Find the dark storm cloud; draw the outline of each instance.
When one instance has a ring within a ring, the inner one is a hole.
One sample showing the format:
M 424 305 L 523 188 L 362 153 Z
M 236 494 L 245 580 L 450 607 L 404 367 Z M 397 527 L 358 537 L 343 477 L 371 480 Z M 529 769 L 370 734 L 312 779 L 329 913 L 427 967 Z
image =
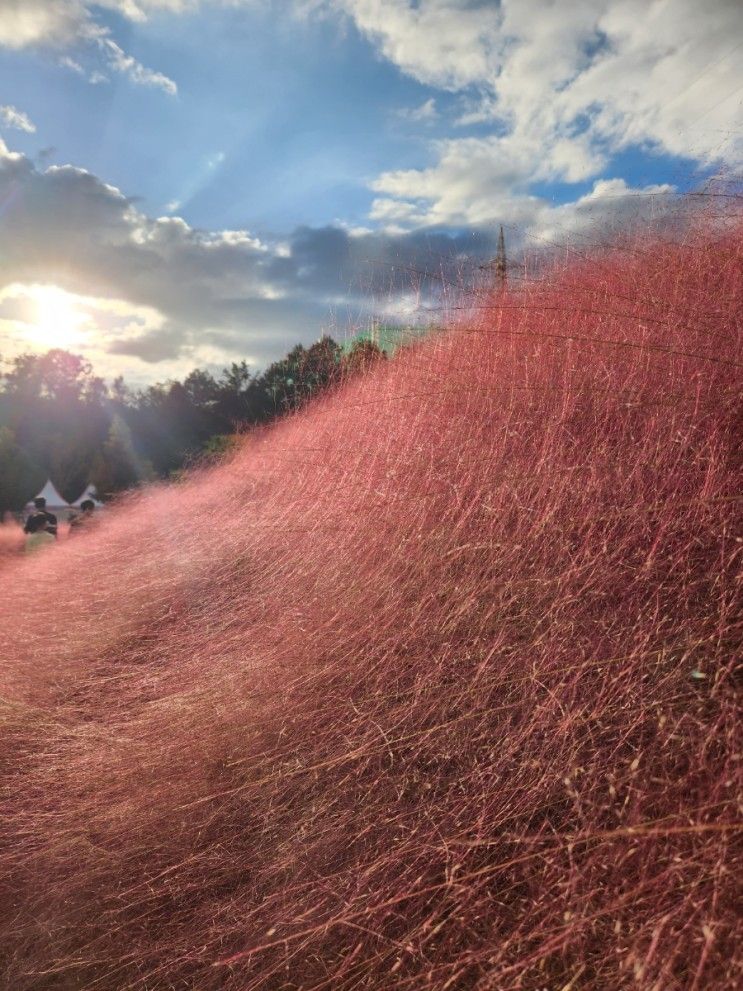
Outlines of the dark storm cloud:
M 107 348 L 108 354 L 136 357 L 147 363 L 156 364 L 179 357 L 183 348 L 184 333 L 183 329 L 167 327 L 147 332 L 137 337 L 126 337 L 112 342 Z
M 296 230 L 291 240 L 291 253 L 289 257 L 275 259 L 268 271 L 276 280 L 314 291 L 323 290 L 330 293 L 345 292 L 362 297 L 367 294 L 390 291 L 404 293 L 423 282 L 434 284 L 441 280 L 456 281 L 465 269 L 493 255 L 497 241 L 497 229 L 478 231 L 449 231 L 433 229 L 394 234 L 378 231 L 354 235 L 339 227 L 308 228 L 302 227 Z

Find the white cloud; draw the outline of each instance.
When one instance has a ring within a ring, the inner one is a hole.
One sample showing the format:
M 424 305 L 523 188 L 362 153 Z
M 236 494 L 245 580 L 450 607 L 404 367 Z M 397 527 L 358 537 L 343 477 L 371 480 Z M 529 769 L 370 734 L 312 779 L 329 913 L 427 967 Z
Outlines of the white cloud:
M 743 143 L 738 122 L 743 70 L 740 63 L 740 0 L 649 0 L 423 0 L 293 0 L 293 10 L 350 19 L 381 55 L 423 84 L 461 94 L 468 104 L 456 123 L 462 126 L 491 123 L 499 137 L 511 140 L 497 144 L 496 166 L 502 150 L 527 163 L 524 182 L 538 180 L 528 169 L 542 168 L 543 151 L 552 170 L 569 181 L 587 171 L 596 177 L 610 153 L 637 144 L 707 165 L 717 162 L 734 169 L 743 162 Z M 75 41 L 97 39 L 112 69 L 139 83 L 174 95 L 177 84 L 163 73 L 145 67 L 123 49 L 95 19 L 95 10 L 106 6 L 137 23 L 159 13 L 184 14 L 203 6 L 254 6 L 262 0 L 64 0 L 0 0 L 0 45 L 46 44 L 63 47 Z M 408 120 L 431 121 L 436 113 L 435 97 L 429 97 L 417 108 L 401 112 Z M 446 146 L 441 164 L 442 177 L 450 169 L 452 149 Z M 426 169 L 422 180 L 431 188 L 431 177 Z
M 486 219 L 463 230 L 408 230 L 427 223 L 426 208 L 392 196 L 378 200 L 378 219 L 385 229 L 345 229 L 338 225 L 297 229 L 291 236 L 270 242 L 247 230 L 201 230 L 174 216 L 148 217 L 124 193 L 84 170 L 62 165 L 39 170 L 24 155 L 11 153 L 0 140 L 0 201 L 4 202 L 4 252 L 0 291 L 6 286 L 56 286 L 75 296 L 73 307 L 85 317 L 74 328 L 85 337 L 84 346 L 102 372 L 124 371 L 129 377 L 153 378 L 191 367 L 209 353 L 216 362 L 250 354 L 259 363 L 276 359 L 299 340 L 309 343 L 327 323 L 331 303 L 366 321 L 371 312 L 408 319 L 413 282 L 425 305 L 442 275 L 455 283 L 465 259 L 475 264 L 494 256 L 498 227 Z M 557 207 L 525 191 L 505 198 L 501 221 L 506 224 L 510 256 L 525 242 L 590 238 L 646 212 L 651 197 L 661 214 L 674 200 L 671 186 L 630 187 L 622 180 L 601 180 L 578 202 Z M 0 312 L 0 350 L 8 354 L 30 340 L 22 313 Z M 471 216 L 488 217 L 486 201 Z M 399 173 L 402 192 L 409 178 Z M 411 275 L 431 271 L 431 279 Z M 455 197 L 469 194 L 461 188 Z
M 59 59 L 60 67 L 65 68 L 78 75 L 86 79 L 90 84 L 95 85 L 106 83 L 110 81 L 108 76 L 98 70 L 88 73 L 82 65 L 76 60 L 68 56 L 64 56 Z
M 476 99 L 465 98 L 463 102 L 463 110 L 454 122 L 457 127 L 466 127 L 478 124 L 491 123 L 497 116 L 497 104 L 494 97 L 480 94 Z
M 490 0 L 475 2 L 468 0 L 426 0 L 420 3 L 403 0 L 312 0 L 305 7 L 317 11 L 344 13 L 351 17 L 360 31 L 376 45 L 384 56 L 420 82 L 445 89 L 456 90 L 474 83 L 491 82 L 496 75 L 502 43 L 497 8 Z
M 459 127 L 480 126 L 476 137 L 455 130 L 456 137 L 431 142 L 428 167 L 386 170 L 370 183 L 376 195 L 369 215 L 378 228 L 302 228 L 279 243 L 267 243 L 246 230 L 200 231 L 178 216 L 148 217 L 122 193 L 86 171 L 68 166 L 38 170 L 0 141 L 0 194 L 13 189 L 4 217 L 7 250 L 0 281 L 23 285 L 59 283 L 82 299 L 108 300 L 123 310 L 118 316 L 91 305 L 90 312 L 107 326 L 104 344 L 118 358 L 176 369 L 208 353 L 214 358 L 247 353 L 269 361 L 298 340 L 316 337 L 330 301 L 363 309 L 375 293 L 385 314 L 410 315 L 410 270 L 439 269 L 467 256 L 480 260 L 492 256 L 499 223 L 506 225 L 510 254 L 522 244 L 589 238 L 647 212 L 650 203 L 660 215 L 677 200 L 671 184 L 630 186 L 624 179 L 606 177 L 607 163 L 616 150 L 638 145 L 706 163 L 741 164 L 743 155 L 736 111 L 743 83 L 738 0 L 710 0 L 703 8 L 689 0 L 425 0 L 294 0 L 295 7 L 351 18 L 382 55 L 421 83 L 459 95 Z M 103 5 L 138 23 L 158 13 L 183 14 L 197 6 L 185 0 L 0 0 L 0 46 L 48 46 L 69 70 L 92 78 L 85 57 L 91 50 L 103 54 L 108 69 L 173 95 L 176 83 L 132 58 L 94 18 Z M 589 181 L 593 188 L 574 202 L 556 206 L 533 192 L 536 183 Z M 437 96 L 426 94 L 426 100 L 400 115 L 424 123 L 438 118 Z M 174 189 L 167 211 L 174 214 L 193 196 L 193 189 Z M 201 169 L 210 175 L 224 162 L 224 152 L 203 153 Z M 269 0 L 201 0 L 205 3 L 257 3 Z
M 82 65 L 74 59 L 68 56 L 62 56 L 59 60 L 59 65 L 64 68 L 66 68 L 78 75 L 85 75 L 85 71 Z
M 203 339 L 183 340 L 180 348 L 173 348 L 172 331 L 168 329 L 165 315 L 152 307 L 136 305 L 125 299 L 90 296 L 60 291 L 53 285 L 32 283 L 11 283 L 0 290 L 0 338 L 6 358 L 31 350 L 44 351 L 54 344 L 76 352 L 82 351 L 98 373 L 111 380 L 125 370 L 128 383 L 139 387 L 164 377 L 161 362 L 167 362 L 167 377 L 185 376 L 195 366 L 220 368 L 231 358 L 224 348 L 209 342 L 210 329 L 219 335 L 219 328 L 205 328 Z M 74 329 L 68 340 L 60 339 L 57 326 L 52 329 L 39 323 L 39 296 L 48 296 L 56 302 L 60 298 L 67 313 L 73 316 Z M 254 364 L 257 358 L 242 351 L 238 355 Z
M 30 46 L 43 45 L 54 47 L 64 47 L 72 44 L 84 37 L 89 37 L 94 28 L 86 5 L 80 0 L 0 0 L 0 45 L 18 49 Z
M 9 171 L 19 163 L 24 163 L 28 160 L 20 153 L 10 151 L 6 143 L 0 137 L 0 170 L 6 167 Z
M 431 97 L 418 106 L 411 108 L 402 108 L 396 111 L 396 115 L 401 119 L 413 122 L 427 123 L 434 122 L 439 116 L 435 98 Z
M 124 333 L 143 333 L 159 329 L 164 323 L 164 316 L 152 307 L 138 306 L 121 299 L 90 296 L 74 293 L 67 293 L 52 286 L 33 282 L 15 282 L 4 286 L 0 291 L 0 316 L 6 323 L 3 329 L 6 344 L 10 330 L 15 331 L 15 339 L 10 339 L 21 346 L 33 340 L 38 321 L 38 299 L 40 290 L 53 293 L 60 296 L 64 305 L 75 317 L 75 332 L 82 345 L 104 351 L 107 343 Z M 48 345 L 49 341 L 40 341 L 42 345 Z
M 46 48 L 61 51 L 93 45 L 97 45 L 111 71 L 124 75 L 135 84 L 159 88 L 171 95 L 178 93 L 176 83 L 161 72 L 148 68 L 123 50 L 111 36 L 107 28 L 97 23 L 93 15 L 94 8 L 106 6 L 133 20 L 143 20 L 149 11 L 162 10 L 179 13 L 194 5 L 178 0 L 62 0 L 0 0 L 0 47 L 19 49 L 30 47 Z M 65 54 L 59 61 L 62 66 L 87 77 L 89 82 L 94 84 L 108 80 L 98 69 L 88 73 L 78 59 Z
M 691 160 L 704 166 L 739 167 L 743 162 L 743 140 L 739 124 L 743 69 L 740 0 L 715 0 L 703 5 L 694 0 L 501 0 L 426 0 L 310 0 L 314 10 L 348 15 L 384 56 L 417 81 L 442 89 L 460 92 L 467 103 L 457 125 L 492 124 L 492 136 L 436 142 L 431 148 L 434 163 L 424 169 L 385 172 L 371 184 L 382 195 L 373 203 L 372 218 L 399 224 L 481 223 L 521 209 L 520 202 L 534 182 L 558 180 L 570 183 L 599 176 L 612 154 L 633 145 Z
M 147 68 L 131 56 L 126 54 L 120 46 L 109 37 L 101 37 L 98 42 L 103 52 L 107 63 L 111 70 L 126 76 L 134 83 L 141 85 L 159 88 L 170 95 L 177 95 L 177 85 L 173 80 L 161 73 Z
M 509 211 L 509 202 L 527 194 L 529 183 L 538 180 L 580 181 L 588 178 L 601 168 L 604 160 L 593 151 L 585 140 L 555 141 L 551 147 L 544 147 L 531 135 L 510 135 L 499 137 L 453 139 L 435 142 L 438 163 L 430 168 L 389 171 L 371 183 L 375 191 L 386 195 L 384 199 L 373 201 L 372 216 L 381 221 L 384 214 L 391 217 L 394 202 L 399 201 L 401 208 L 395 219 L 402 221 L 406 208 L 415 207 L 408 220 L 416 225 L 437 225 L 444 226 L 479 225 L 503 216 Z
M 53 48 L 64 48 L 94 37 L 105 35 L 105 29 L 95 22 L 94 13 L 96 8 L 110 8 L 135 22 L 145 20 L 149 14 L 157 12 L 183 13 L 199 5 L 193 0 L 0 0 L 0 45 L 13 48 L 22 48 L 32 46 L 47 46 Z
M 171 13 L 183 13 L 198 7 L 200 0 L 95 0 L 95 5 L 116 10 L 124 16 L 134 21 L 145 21 L 149 14 L 161 11 Z
M 114 322 L 102 337 L 95 329 L 103 306 L 95 304 L 96 318 L 80 324 L 80 333 L 89 333 L 86 348 L 116 354 L 127 367 L 140 361 L 173 369 L 181 360 L 195 362 L 207 347 L 227 360 L 248 353 L 266 361 L 277 357 L 298 341 L 315 339 L 327 310 L 323 301 L 326 281 L 336 286 L 340 277 L 317 265 L 319 248 L 303 255 L 305 270 L 322 274 L 299 278 L 295 242 L 269 245 L 246 229 L 198 230 L 177 216 L 147 217 L 121 191 L 82 169 L 59 165 L 40 171 L 23 155 L 11 153 L 0 141 L 0 201 L 6 203 L 3 219 L 5 247 L 0 285 L 55 285 L 79 299 L 108 300 L 132 314 L 148 312 L 149 318 L 135 326 L 131 320 Z M 0 350 L 14 349 L 23 335 L 5 325 L 0 328 Z M 91 308 L 78 302 L 84 313 Z
M 23 131 L 27 133 L 35 133 L 36 127 L 25 113 L 10 105 L 0 106 L 0 122 L 7 127 Z
M 537 201 L 532 222 L 526 225 L 527 245 L 562 245 L 578 238 L 586 238 L 590 241 L 605 240 L 618 230 L 639 221 L 646 223 L 648 216 L 654 215 L 657 222 L 665 215 L 672 215 L 679 205 L 673 184 L 652 184 L 642 187 L 630 187 L 623 179 L 597 180 L 590 191 L 576 201 L 556 206 Z

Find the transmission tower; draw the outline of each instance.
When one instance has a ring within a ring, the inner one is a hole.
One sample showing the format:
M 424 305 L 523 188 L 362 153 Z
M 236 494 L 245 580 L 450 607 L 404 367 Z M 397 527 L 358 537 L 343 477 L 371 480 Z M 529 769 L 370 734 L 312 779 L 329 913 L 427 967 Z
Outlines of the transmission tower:
M 503 227 L 501 224 L 499 235 L 496 254 L 493 265 L 496 287 L 500 289 L 505 289 L 507 276 L 507 264 L 504 233 Z

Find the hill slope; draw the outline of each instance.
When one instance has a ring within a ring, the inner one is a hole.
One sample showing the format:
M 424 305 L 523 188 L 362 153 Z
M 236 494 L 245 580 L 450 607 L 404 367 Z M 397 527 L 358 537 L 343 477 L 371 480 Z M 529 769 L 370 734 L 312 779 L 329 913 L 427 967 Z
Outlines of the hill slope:
M 741 866 L 732 661 L 740 644 L 740 392 L 743 261 L 742 230 L 712 228 L 670 244 L 651 237 L 635 239 L 523 289 L 485 300 L 444 335 L 408 351 L 273 430 L 248 439 L 229 462 L 182 485 L 156 489 L 131 501 L 90 535 L 8 569 L 0 608 L 2 804 L 0 816 L 0 950 L 6 988 L 21 991 L 360 989 L 732 989 L 742 980 L 735 952 L 734 874 Z

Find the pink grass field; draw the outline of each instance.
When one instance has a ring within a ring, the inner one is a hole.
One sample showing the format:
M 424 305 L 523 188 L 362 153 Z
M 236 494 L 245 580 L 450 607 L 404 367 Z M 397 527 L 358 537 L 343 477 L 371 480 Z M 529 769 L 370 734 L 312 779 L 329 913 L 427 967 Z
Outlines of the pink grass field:
M 19 523 L 8 514 L 9 519 L 0 521 L 0 568 L 5 563 L 6 559 L 11 558 L 23 551 L 24 543 L 24 536 L 23 531 Z
M 350 991 L 354 989 L 518 991 L 732 991 L 743 984 L 736 899 L 743 860 L 736 668 L 740 647 L 743 224 L 697 221 L 672 233 L 636 235 L 461 310 L 447 329 L 345 385 L 274 428 L 252 434 L 220 466 L 131 497 L 90 532 L 31 560 L 2 559 L 0 762 L 0 972 L 7 991 Z

